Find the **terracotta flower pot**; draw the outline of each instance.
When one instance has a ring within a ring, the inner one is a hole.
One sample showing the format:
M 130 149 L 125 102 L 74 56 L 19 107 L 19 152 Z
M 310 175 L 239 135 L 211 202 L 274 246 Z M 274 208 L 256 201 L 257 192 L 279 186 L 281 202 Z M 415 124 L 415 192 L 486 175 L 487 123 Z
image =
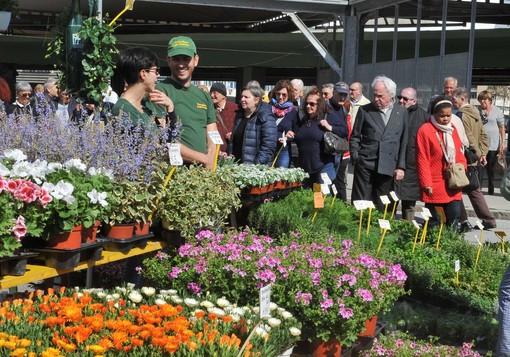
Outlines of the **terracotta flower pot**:
M 312 357 L 340 357 L 342 348 L 338 340 L 334 338 L 331 338 L 327 341 L 320 340 L 318 339 L 313 341 L 310 346 L 310 353 Z
M 84 229 L 84 234 L 82 234 L 82 243 L 93 243 L 96 241 L 97 233 L 101 223 L 100 221 L 96 221 L 94 225 L 88 228 Z
M 365 330 L 358 334 L 358 336 L 369 337 L 375 337 L 375 333 L 377 321 L 377 315 L 374 315 L 372 318 L 366 321 L 365 322 Z
M 145 235 L 149 234 L 150 230 L 151 222 L 141 222 L 134 225 L 134 234 L 137 235 Z
M 133 237 L 135 223 L 130 223 L 132 224 L 119 224 L 111 226 L 109 224 L 106 228 L 106 237 L 110 238 L 119 239 L 128 239 Z
M 45 246 L 50 248 L 59 249 L 77 249 L 81 247 L 82 239 L 82 235 L 85 234 L 83 225 L 78 225 L 80 226 L 75 226 L 71 232 L 60 232 L 51 234 L 49 240 L 45 242 Z

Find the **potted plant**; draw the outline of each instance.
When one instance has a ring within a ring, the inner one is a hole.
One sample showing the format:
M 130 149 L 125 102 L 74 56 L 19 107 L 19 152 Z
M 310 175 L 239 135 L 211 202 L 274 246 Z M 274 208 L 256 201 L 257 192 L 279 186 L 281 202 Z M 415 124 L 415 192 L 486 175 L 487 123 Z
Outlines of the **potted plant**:
M 0 0 L 0 31 L 6 31 L 9 25 L 11 18 L 12 14 L 17 12 L 19 5 L 19 0 Z
M 239 191 L 231 175 L 220 171 L 211 171 L 195 165 L 188 167 L 179 167 L 165 188 L 164 182 L 170 169 L 168 163 L 161 163 L 153 176 L 150 185 L 159 190 L 157 206 L 155 216 L 162 219 L 164 227 L 169 230 L 180 230 L 183 237 L 193 236 L 200 229 L 206 227 L 218 228 L 224 226 L 226 219 L 231 212 L 240 206 Z

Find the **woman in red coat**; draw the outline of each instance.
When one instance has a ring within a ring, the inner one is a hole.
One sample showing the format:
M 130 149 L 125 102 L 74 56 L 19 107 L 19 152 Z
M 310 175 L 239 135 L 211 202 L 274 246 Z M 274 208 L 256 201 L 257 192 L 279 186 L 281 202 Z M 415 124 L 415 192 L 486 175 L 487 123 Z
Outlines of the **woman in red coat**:
M 462 189 L 452 190 L 448 188 L 446 177 L 447 162 L 440 143 L 442 141 L 450 163 L 461 163 L 467 167 L 461 140 L 455 126 L 450 123 L 453 105 L 449 98 L 445 96 L 440 96 L 432 102 L 433 114 L 429 120 L 419 128 L 416 139 L 416 155 L 417 169 L 422 200 L 433 215 L 429 224 L 433 225 L 439 223 L 436 207 L 442 207 L 446 216 L 446 223 L 450 225 L 457 225 L 460 214 L 460 205 L 462 198 Z

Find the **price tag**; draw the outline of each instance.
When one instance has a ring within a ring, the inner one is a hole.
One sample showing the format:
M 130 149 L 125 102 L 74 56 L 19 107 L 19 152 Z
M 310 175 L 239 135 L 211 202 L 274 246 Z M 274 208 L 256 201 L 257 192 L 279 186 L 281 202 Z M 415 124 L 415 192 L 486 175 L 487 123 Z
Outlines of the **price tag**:
M 479 229 L 483 231 L 484 227 L 481 221 L 479 220 L 475 222 L 475 224 Z
M 420 227 L 418 223 L 417 224 L 416 220 L 412 220 L 412 222 L 416 229 L 420 229 Z
M 378 219 L 378 222 L 381 229 L 391 230 L 391 228 L 389 220 Z
M 260 314 L 260 318 L 262 319 L 270 316 L 270 301 L 271 285 L 267 285 L 263 287 L 262 287 L 259 292 Z
M 331 189 L 334 195 L 336 196 L 338 192 L 336 187 L 333 183 L 331 186 Z
M 429 215 L 427 213 L 423 212 L 419 212 L 418 214 L 426 221 L 430 220 L 429 219 Z
M 392 192 L 391 190 L 390 195 L 394 202 L 395 200 L 395 202 L 399 201 L 399 199 L 397 195 L 393 190 Z
M 455 272 L 459 272 L 460 270 L 460 260 L 456 260 L 455 263 Z
M 422 207 L 422 212 L 426 215 L 428 216 L 426 217 L 432 217 L 431 213 L 429 209 L 425 207 Z
M 287 141 L 286 132 L 283 132 L 282 135 L 282 143 L 283 147 L 286 147 L 287 145 Z
M 494 231 L 494 235 L 495 234 L 500 238 L 498 239 L 503 240 L 506 235 L 507 235 L 506 232 L 502 231 Z
M 435 208 L 436 212 L 439 216 L 443 224 L 446 223 L 446 216 L 443 208 L 442 207 L 436 206 Z
M 324 200 L 322 192 L 314 192 L 314 208 L 317 209 L 324 208 Z
M 212 142 L 217 145 L 222 145 L 223 143 L 223 141 L 218 131 L 208 131 L 208 135 Z
M 176 143 L 169 143 L 168 142 L 167 147 L 169 151 L 169 156 L 170 164 L 173 166 L 181 166 L 183 165 L 183 161 L 180 150 L 180 144 Z
M 321 184 L 321 192 L 325 195 L 329 195 L 330 193 L 329 185 L 327 184 Z
M 323 181 L 323 183 L 328 185 L 332 184 L 332 182 L 327 173 L 321 173 L 321 177 Z
M 367 208 L 366 201 L 362 200 L 355 200 L 357 201 L 353 201 L 354 207 L 355 205 L 356 210 L 363 210 Z
M 322 188 L 321 184 L 318 183 L 314 183 L 313 186 L 313 191 L 316 192 L 322 192 Z
M 390 204 L 391 201 L 390 201 L 388 196 L 387 195 L 384 195 L 380 196 L 380 198 L 381 202 L 385 205 Z
M 374 203 L 371 201 L 367 200 L 366 202 L 367 208 L 371 208 L 374 209 L 376 208 Z

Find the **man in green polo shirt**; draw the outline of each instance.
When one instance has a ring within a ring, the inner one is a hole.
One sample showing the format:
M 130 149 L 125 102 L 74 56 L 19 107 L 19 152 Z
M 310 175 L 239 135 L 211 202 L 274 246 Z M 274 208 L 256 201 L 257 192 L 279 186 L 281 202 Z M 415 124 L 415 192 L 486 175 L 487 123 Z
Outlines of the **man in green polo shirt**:
M 181 146 L 181 154 L 184 162 L 190 163 L 194 162 L 199 163 L 208 168 L 213 168 L 215 152 L 215 145 L 208 137 L 207 132 L 217 131 L 215 110 L 211 98 L 208 93 L 201 90 L 191 84 L 192 74 L 199 60 L 195 44 L 191 38 L 184 36 L 173 37 L 169 42 L 167 62 L 171 71 L 171 77 L 157 85 L 157 89 L 165 93 L 173 101 L 173 111 L 182 123 L 180 140 Z

